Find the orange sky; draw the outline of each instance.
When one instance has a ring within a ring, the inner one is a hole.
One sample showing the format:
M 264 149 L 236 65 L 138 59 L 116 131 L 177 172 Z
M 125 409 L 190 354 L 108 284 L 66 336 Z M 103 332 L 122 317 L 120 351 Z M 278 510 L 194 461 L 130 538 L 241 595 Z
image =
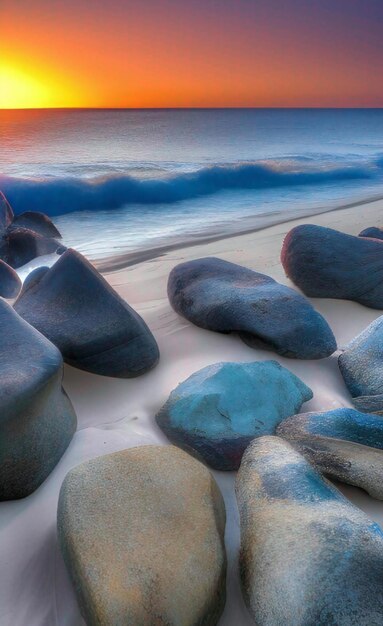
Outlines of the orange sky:
M 383 48 L 380 30 L 383 17 L 383 2 L 372 0 L 284 0 L 190 0 L 186 2 L 171 0 L 111 0 L 107 2 L 83 0 L 0 0 L 0 108 L 89 106 L 100 107 L 255 106 L 383 106 L 383 90 L 381 76 L 383 61 Z

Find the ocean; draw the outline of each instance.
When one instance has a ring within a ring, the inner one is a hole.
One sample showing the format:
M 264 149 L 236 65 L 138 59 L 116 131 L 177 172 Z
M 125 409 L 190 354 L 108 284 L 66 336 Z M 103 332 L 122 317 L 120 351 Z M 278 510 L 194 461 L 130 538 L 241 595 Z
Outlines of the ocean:
M 383 196 L 383 109 L 296 109 L 82 110 L 30 110 L 0 111 L 0 189 L 5 192 L 16 213 L 28 210 L 42 211 L 51 216 L 64 236 L 64 242 L 96 261 L 198 240 L 257 228 L 296 217 L 310 215 L 361 200 Z

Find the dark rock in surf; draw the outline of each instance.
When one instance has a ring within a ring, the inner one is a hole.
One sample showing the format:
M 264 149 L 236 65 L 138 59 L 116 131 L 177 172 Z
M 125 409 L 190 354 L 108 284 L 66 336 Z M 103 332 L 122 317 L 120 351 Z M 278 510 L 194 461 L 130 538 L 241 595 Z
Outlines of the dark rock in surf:
M 383 247 L 381 242 L 366 238 L 353 236 L 328 228 L 308 224 L 295 227 L 287 235 L 284 241 L 281 256 L 281 260 L 287 276 L 309 297 L 336 298 L 355 301 L 372 308 L 383 309 Z
M 1 374 L 0 379 L 0 501 L 25 497 L 32 493 L 47 477 L 58 462 L 71 440 L 76 428 L 76 416 L 72 406 L 62 387 L 63 360 L 60 353 L 55 346 L 16 314 L 11 306 L 0 300 L 0 318 L 2 339 L 0 345 Z
M 285 419 L 277 428 L 277 435 L 287 440 L 323 473 L 332 478 L 361 488 L 368 492 L 372 497 L 383 500 L 383 420 L 378 416 L 359 412 L 349 408 L 341 408 L 321 413 L 302 413 Z
M 270 277 L 218 258 L 202 258 L 177 265 L 170 273 L 168 284 L 168 296 L 171 304 L 175 311 L 198 326 L 223 333 L 238 332 L 243 341 L 250 346 L 270 349 L 285 357 L 305 359 L 315 359 L 327 357 L 336 350 L 336 342 L 332 332 L 324 318 L 318 313 L 305 298 L 292 289 L 278 283 Z
M 75 367 L 100 375 L 125 378 L 141 375 L 156 365 L 159 358 L 159 352 L 155 339 L 142 319 L 112 288 L 90 263 L 81 254 L 69 248 L 49 270 L 33 275 L 14 305 L 17 312 L 32 325 L 47 337 L 60 349 L 66 362 Z
M 23 228 L 34 232 L 44 237 L 50 238 L 61 239 L 61 234 L 48 216 L 42 213 L 30 211 L 28 211 L 14 217 L 11 225 L 10 226 L 11 229 L 18 228 Z
M 244 598 L 255 623 L 260 626 L 381 626 L 383 611 L 382 581 L 383 577 L 383 533 L 381 528 L 347 500 L 341 493 L 318 473 L 288 442 L 276 437 L 264 437 L 254 440 L 244 454 L 237 479 L 236 489 L 241 525 L 240 573 Z

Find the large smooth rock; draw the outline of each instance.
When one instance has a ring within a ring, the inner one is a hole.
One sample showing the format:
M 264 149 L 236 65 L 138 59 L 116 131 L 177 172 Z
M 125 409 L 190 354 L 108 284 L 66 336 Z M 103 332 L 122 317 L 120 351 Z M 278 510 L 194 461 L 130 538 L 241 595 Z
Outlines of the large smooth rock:
M 34 274 L 14 305 L 17 312 L 25 319 L 47 337 L 60 349 L 66 362 L 75 367 L 100 375 L 125 378 L 141 375 L 156 365 L 159 358 L 159 351 L 153 336 L 143 320 L 112 288 L 90 263 L 76 251 L 68 249 L 49 270 Z
M 305 359 L 316 359 L 328 356 L 336 350 L 336 341 L 330 328 L 322 316 L 316 312 L 308 301 L 294 290 L 278 283 L 270 277 L 218 258 L 209 257 L 183 263 L 175 267 L 170 274 L 168 284 L 168 296 L 171 304 L 175 311 L 199 327 L 224 333 L 236 331 L 249 346 L 272 350 L 286 357 Z
M 276 437 L 264 437 L 253 441 L 244 455 L 237 479 L 236 489 L 241 522 L 240 570 L 244 599 L 257 626 L 381 626 L 383 613 L 383 533 L 380 527 L 343 497 L 338 490 L 327 481 L 288 443 Z
M 328 228 L 308 224 L 295 227 L 287 235 L 284 241 L 281 256 L 281 260 L 287 276 L 308 296 L 313 297 L 346 299 L 358 302 L 369 307 L 379 309 L 383 309 L 383 247 L 381 242 L 366 238 L 353 236 Z
M 338 362 L 340 370 L 346 385 L 351 395 L 354 406 L 362 412 L 383 414 L 383 315 L 371 323 L 368 327 L 346 346 L 343 352 L 339 357 Z
M 161 626 L 212 626 L 217 623 L 225 604 L 225 585 L 226 561 L 224 544 L 225 510 L 222 497 L 213 478 L 204 465 L 173 446 L 144 446 L 100 457 L 76 467 L 67 475 L 61 490 L 58 508 L 58 529 L 61 548 L 74 585 L 81 610 L 88 626 Z
M 8 500 L 28 496 L 43 482 L 58 462 L 68 445 L 76 429 L 76 417 L 72 406 L 62 387 L 63 364 L 61 355 L 55 346 L 17 315 L 10 305 L 0 299 L 0 325 L 1 329 L 0 358 L 1 373 L 0 380 L 0 500 Z
M 383 240 L 383 228 L 379 227 L 368 227 L 359 233 L 359 237 L 363 237 L 372 238 L 376 239 Z
M 4 194 L 0 190 L 0 232 L 2 232 L 11 224 L 14 217 L 14 214 L 12 209 Z
M 297 412 L 303 403 L 312 398 L 312 391 L 295 375 L 275 361 L 263 362 L 237 363 L 229 362 L 210 365 L 195 373 L 173 390 L 166 403 L 156 416 L 157 423 L 172 442 L 187 450 L 193 450 L 216 470 L 238 470 L 244 450 L 253 438 L 268 434 L 273 434 L 280 421 Z
M 277 435 L 287 440 L 321 471 L 331 478 L 362 488 L 373 497 L 383 500 L 383 419 L 378 416 L 359 412 L 349 408 L 340 408 L 335 410 L 319 413 L 302 413 L 288 418 L 279 425 L 276 431 Z
M 18 295 L 21 287 L 21 281 L 18 275 L 13 268 L 12 268 L 6 263 L 0 259 L 0 297 L 9 299 L 14 298 Z

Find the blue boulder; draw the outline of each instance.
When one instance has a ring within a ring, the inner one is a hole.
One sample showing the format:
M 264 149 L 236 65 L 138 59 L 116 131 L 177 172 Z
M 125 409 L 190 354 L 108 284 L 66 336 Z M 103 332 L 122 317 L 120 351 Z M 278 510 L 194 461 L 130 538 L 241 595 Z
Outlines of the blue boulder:
M 196 372 L 172 391 L 169 398 L 156 417 L 157 422 L 171 442 L 189 451 L 193 451 L 215 469 L 224 470 L 234 470 L 239 467 L 243 452 L 253 438 L 273 433 L 280 421 L 297 412 L 303 403 L 312 398 L 312 391 L 295 375 L 275 361 L 242 363 L 228 362 L 208 366 Z
M 281 260 L 287 276 L 309 297 L 336 298 L 355 301 L 372 308 L 383 309 L 383 245 L 378 241 L 366 238 L 353 236 L 328 228 L 308 224 L 295 227 L 287 235 L 284 241 L 281 256 Z
M 21 287 L 21 281 L 18 275 L 15 270 L 6 263 L 0 259 L 0 297 L 9 299 L 14 298 L 18 295 Z
M 338 360 L 339 367 L 345 383 L 349 390 L 355 407 L 363 412 L 383 414 L 383 315 L 375 320 L 360 334 L 348 344 Z
M 301 413 L 288 418 L 277 427 L 277 435 L 287 440 L 323 473 L 332 478 L 364 489 L 373 497 L 383 500 L 383 420 L 378 416 L 359 412 L 349 408 L 341 408 L 321 413 Z
M 198 326 L 207 329 L 223 333 L 238 332 L 240 336 L 249 346 L 272 350 L 285 357 L 305 359 L 316 359 L 330 356 L 336 349 L 336 341 L 330 328 L 325 320 L 311 305 L 306 299 L 295 291 L 278 283 L 268 276 L 218 258 L 204 258 L 183 263 L 175 267 L 170 274 L 168 284 L 168 296 L 171 304 L 175 311 Z
M 381 528 L 341 495 L 339 491 L 326 480 L 287 442 L 279 438 L 267 436 L 254 440 L 246 451 L 238 474 L 236 488 L 241 528 L 240 573 L 244 598 L 256 626 L 381 626 L 383 613 L 383 533 Z

